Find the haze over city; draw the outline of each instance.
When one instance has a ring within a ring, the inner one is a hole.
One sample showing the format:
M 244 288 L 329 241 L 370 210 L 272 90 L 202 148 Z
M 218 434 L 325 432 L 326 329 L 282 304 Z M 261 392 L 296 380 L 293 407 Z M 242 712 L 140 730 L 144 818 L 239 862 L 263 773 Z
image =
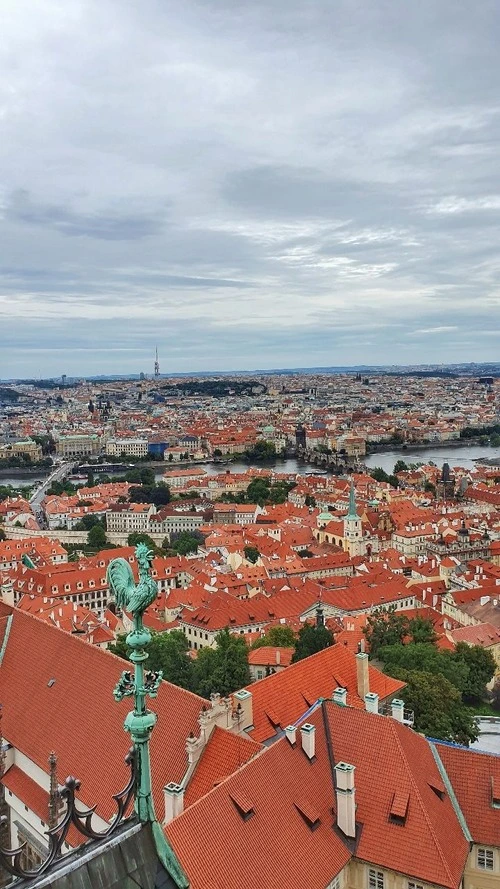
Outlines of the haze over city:
M 388 2 L 225 2 L 195 3 L 50 0 L 42 5 L 29 0 L 7 0 L 3 7 L 0 70 L 1 145 L 0 311 L 2 318 L 1 378 L 151 371 L 155 345 L 159 343 L 163 372 L 278 367 L 495 360 L 498 331 L 498 250 L 500 195 L 498 183 L 499 79 L 497 3 L 459 4 L 446 0 L 401 5 Z

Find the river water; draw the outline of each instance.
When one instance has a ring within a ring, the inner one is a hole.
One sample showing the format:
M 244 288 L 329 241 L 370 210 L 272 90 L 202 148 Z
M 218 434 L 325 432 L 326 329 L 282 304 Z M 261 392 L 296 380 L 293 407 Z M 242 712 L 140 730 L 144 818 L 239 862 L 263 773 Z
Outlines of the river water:
M 476 458 L 495 458 L 500 459 L 500 448 L 483 447 L 479 446 L 459 447 L 451 445 L 445 447 L 420 449 L 392 450 L 373 454 L 365 458 L 365 463 L 368 468 L 382 467 L 386 472 L 391 473 L 397 460 L 402 459 L 407 463 L 427 463 L 431 461 L 440 467 L 444 462 L 448 462 L 450 467 L 459 466 L 469 469 L 474 468 Z M 276 461 L 274 465 L 278 472 L 298 474 L 310 474 L 315 472 L 314 466 L 300 461 L 295 458 Z M 233 473 L 243 473 L 252 465 L 243 461 L 233 463 L 225 464 L 200 464 L 209 475 L 219 474 L 226 471 Z M 0 485 L 10 485 L 15 488 L 33 485 L 47 476 L 41 475 L 30 475 L 11 477 L 0 475 Z M 159 482 L 163 477 L 162 472 L 172 470 L 172 464 L 167 463 L 161 472 L 156 473 L 156 478 Z M 254 464 L 263 467 L 271 464 Z
M 417 462 L 424 463 L 433 462 L 440 468 L 444 462 L 448 462 L 451 467 L 458 466 L 468 469 L 473 469 L 477 458 L 495 458 L 500 459 L 500 448 L 473 446 L 468 447 L 451 445 L 446 447 L 419 449 L 392 450 L 373 454 L 366 457 L 364 461 L 367 467 L 371 468 L 380 467 L 390 474 L 393 470 L 397 460 L 402 459 L 408 464 Z M 314 473 L 314 466 L 294 458 L 289 458 L 285 460 L 276 461 L 274 466 L 278 472 L 282 472 L 298 474 Z M 202 464 L 209 475 L 217 474 L 227 471 L 234 473 L 246 472 L 251 464 L 242 461 L 228 464 Z M 172 465 L 168 464 L 165 471 L 172 470 Z M 158 481 L 162 479 L 162 473 L 156 475 Z M 262 467 L 270 464 L 254 464 Z

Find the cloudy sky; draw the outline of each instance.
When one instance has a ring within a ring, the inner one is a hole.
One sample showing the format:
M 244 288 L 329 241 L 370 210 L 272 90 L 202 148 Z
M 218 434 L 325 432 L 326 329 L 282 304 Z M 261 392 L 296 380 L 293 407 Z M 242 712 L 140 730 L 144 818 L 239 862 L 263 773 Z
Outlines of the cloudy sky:
M 156 343 L 163 372 L 277 367 L 498 360 L 500 244 L 500 5 L 488 0 L 212 0 L 3 0 L 0 54 L 0 377 L 152 371 Z

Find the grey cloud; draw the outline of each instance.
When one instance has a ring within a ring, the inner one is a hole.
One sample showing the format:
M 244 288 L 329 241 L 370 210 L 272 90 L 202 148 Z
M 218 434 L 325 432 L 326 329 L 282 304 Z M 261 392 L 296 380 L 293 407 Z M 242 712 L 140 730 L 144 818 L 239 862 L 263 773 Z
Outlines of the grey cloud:
M 498 313 L 500 211 L 487 200 L 499 194 L 497 146 L 500 135 L 500 17 L 497 0 L 487 0 L 474 7 L 451 0 L 427 0 L 402 5 L 389 0 L 275 0 L 198 2 L 91 0 L 41 5 L 34 0 L 8 0 L 2 35 L 8 51 L 0 65 L 1 142 L 0 149 L 0 314 L 2 318 L 2 376 L 58 373 L 119 372 L 147 370 L 158 339 L 163 370 L 383 363 L 389 350 L 395 361 L 497 359 L 495 337 L 486 335 Z
M 133 240 L 146 238 L 161 232 L 165 223 L 165 214 L 159 210 L 147 213 L 127 214 L 118 210 L 87 214 L 78 212 L 68 207 L 34 201 L 27 191 L 20 189 L 12 193 L 7 203 L 5 215 L 8 221 L 47 228 L 52 228 L 65 235 L 76 237 L 80 236 L 108 240 Z

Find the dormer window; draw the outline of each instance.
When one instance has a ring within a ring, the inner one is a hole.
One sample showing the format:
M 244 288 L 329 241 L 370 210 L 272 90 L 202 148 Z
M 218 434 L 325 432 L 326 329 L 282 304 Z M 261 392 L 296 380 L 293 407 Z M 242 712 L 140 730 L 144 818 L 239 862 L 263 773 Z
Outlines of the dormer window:
M 477 865 L 480 869 L 493 871 L 494 867 L 494 853 L 492 849 L 489 849 L 480 847 L 477 851 Z

